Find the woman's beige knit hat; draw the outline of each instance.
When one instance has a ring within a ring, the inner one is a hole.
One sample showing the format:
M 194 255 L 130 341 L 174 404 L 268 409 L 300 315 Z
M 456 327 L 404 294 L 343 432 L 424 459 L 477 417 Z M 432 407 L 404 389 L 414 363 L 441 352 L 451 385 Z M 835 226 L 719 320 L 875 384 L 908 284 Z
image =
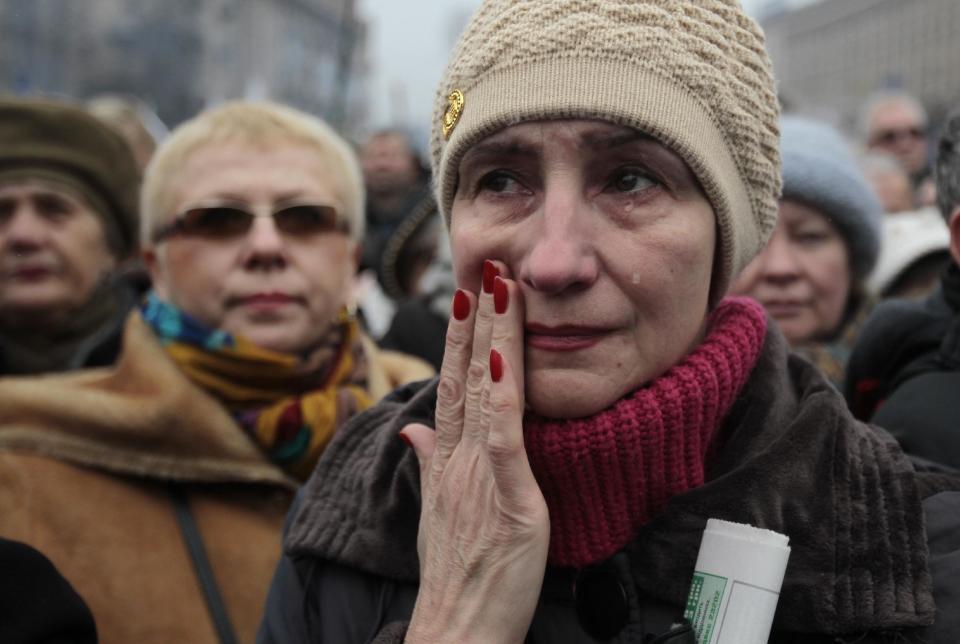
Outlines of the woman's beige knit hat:
M 720 255 L 712 289 L 714 301 L 725 293 L 732 279 L 764 245 L 775 224 L 780 184 L 778 141 L 778 105 L 769 61 L 760 29 L 735 0 L 487 0 L 473 17 L 458 44 L 438 89 L 431 146 L 437 201 L 448 224 L 462 156 L 471 145 L 504 128 L 525 121 L 568 118 L 593 118 L 633 127 L 652 135 L 683 158 L 698 178 L 717 215 Z

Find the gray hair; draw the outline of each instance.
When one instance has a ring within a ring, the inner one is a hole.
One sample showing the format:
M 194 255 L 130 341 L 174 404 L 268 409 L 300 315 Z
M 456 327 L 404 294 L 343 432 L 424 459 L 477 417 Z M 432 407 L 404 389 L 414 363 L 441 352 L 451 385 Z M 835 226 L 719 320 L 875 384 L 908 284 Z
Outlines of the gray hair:
M 943 216 L 948 219 L 950 215 L 960 204 L 960 109 L 956 109 L 950 114 L 945 122 L 939 143 L 935 167 L 937 202 Z

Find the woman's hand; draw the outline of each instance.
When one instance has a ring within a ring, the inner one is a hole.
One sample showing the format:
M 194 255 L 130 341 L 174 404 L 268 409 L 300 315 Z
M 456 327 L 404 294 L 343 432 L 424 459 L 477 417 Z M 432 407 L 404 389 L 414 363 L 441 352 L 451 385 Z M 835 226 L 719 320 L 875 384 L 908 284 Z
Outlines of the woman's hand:
M 420 588 L 406 642 L 522 642 L 530 626 L 542 584 L 549 542 L 549 518 L 544 498 L 533 476 L 524 447 L 522 423 L 524 405 L 523 358 L 523 301 L 517 285 L 502 275 L 503 267 L 486 261 L 481 296 L 459 290 L 454 303 L 439 382 L 435 431 L 422 425 L 407 425 L 401 433 L 415 448 L 421 471 L 422 508 L 419 528 Z

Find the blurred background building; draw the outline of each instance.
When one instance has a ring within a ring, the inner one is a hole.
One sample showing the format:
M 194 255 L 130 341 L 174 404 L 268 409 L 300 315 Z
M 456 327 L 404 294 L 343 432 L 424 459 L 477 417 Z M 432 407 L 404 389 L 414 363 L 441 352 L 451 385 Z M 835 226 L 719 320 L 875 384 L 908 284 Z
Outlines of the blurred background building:
M 128 93 L 147 101 L 168 125 L 174 125 L 208 105 L 232 98 L 275 99 L 324 117 L 344 131 L 349 132 L 365 123 L 368 100 L 363 80 L 366 67 L 366 25 L 357 17 L 353 0 L 6 0 L 0 3 L 0 89 L 3 93 L 61 95 L 82 99 L 101 92 Z
M 826 0 L 799 7 L 777 0 L 762 6 L 758 11 L 778 79 L 781 97 L 792 109 L 829 120 L 852 131 L 860 107 L 868 96 L 881 89 L 901 89 L 913 94 L 925 105 L 934 123 L 939 122 L 950 108 L 960 101 L 960 0 Z
M 101 92 L 130 93 L 144 99 L 168 125 L 174 125 L 208 105 L 231 98 L 272 98 L 324 117 L 349 136 L 359 139 L 373 128 L 390 127 L 405 129 L 421 149 L 425 146 L 431 121 L 436 83 L 460 31 L 481 0 L 80 0 L 0 0 L 0 93 L 63 95 L 82 99 Z M 863 100 L 879 89 L 896 88 L 915 94 L 929 110 L 934 126 L 960 95 L 960 0 L 741 0 L 763 25 L 784 100 L 796 111 L 824 118 L 850 131 Z

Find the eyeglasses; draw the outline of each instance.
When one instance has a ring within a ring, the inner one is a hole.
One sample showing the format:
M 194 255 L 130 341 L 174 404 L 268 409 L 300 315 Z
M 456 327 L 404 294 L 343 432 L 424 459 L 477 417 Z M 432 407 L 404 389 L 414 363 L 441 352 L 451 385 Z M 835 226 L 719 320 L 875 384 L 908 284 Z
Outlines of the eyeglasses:
M 158 229 L 153 236 L 155 244 L 176 235 L 214 240 L 227 240 L 239 237 L 248 233 L 256 217 L 265 216 L 253 213 L 244 205 L 213 203 L 194 206 L 176 217 L 172 222 Z M 286 235 L 298 237 L 311 236 L 335 232 L 347 234 L 350 228 L 333 206 L 314 204 L 291 204 L 284 206 L 270 214 L 277 229 Z
M 887 146 L 895 144 L 899 139 L 904 138 L 915 140 L 923 139 L 926 135 L 926 130 L 921 127 L 909 127 L 911 128 L 883 130 L 874 133 L 870 140 L 873 145 L 885 145 Z

